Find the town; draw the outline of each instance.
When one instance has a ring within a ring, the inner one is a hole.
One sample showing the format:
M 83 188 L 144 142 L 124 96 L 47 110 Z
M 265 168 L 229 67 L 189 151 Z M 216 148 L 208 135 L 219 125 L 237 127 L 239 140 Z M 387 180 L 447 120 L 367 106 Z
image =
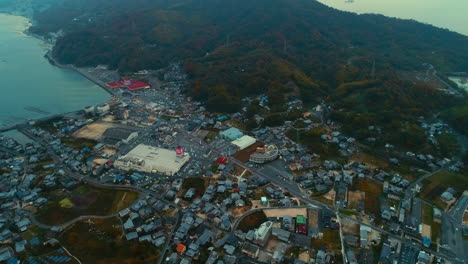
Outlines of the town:
M 287 112 L 296 117 L 274 126 L 262 125 L 266 121 L 260 112 L 253 114 L 253 128 L 246 124 L 249 108 L 254 106 L 268 112 L 268 96 L 245 98 L 243 111 L 232 114 L 211 113 L 184 93 L 188 78 L 180 65 L 174 64 L 158 72 L 142 71 L 126 79 L 102 66 L 81 70 L 85 76 L 94 80 L 114 96 L 108 102 L 70 113 L 27 122 L 0 136 L 0 263 L 13 263 L 266 263 L 465 263 L 468 228 L 466 166 L 456 157 L 446 157 L 403 150 L 379 139 L 380 127 L 365 127 L 375 135 L 361 141 L 347 135 L 328 116 L 332 107 L 324 102 L 306 110 L 301 100 L 293 99 L 287 102 Z M 421 125 L 434 145 L 438 144 L 437 135 L 451 129 L 441 121 L 420 119 Z

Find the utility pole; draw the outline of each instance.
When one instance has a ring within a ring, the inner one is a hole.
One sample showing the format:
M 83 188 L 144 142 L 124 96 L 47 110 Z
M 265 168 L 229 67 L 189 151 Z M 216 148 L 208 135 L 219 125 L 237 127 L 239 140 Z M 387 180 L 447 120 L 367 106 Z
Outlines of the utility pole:
M 371 78 L 374 79 L 375 77 L 375 58 L 373 61 L 371 73 Z

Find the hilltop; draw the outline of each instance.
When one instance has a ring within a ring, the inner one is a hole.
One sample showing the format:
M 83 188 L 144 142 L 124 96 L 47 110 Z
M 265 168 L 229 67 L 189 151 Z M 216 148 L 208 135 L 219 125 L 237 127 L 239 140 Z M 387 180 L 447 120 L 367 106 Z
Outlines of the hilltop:
M 62 1 L 45 11 L 36 14 L 37 25 L 30 30 L 42 35 L 63 30 L 63 36 L 57 40 L 53 53 L 60 62 L 82 66 L 108 65 L 124 73 L 145 69 L 157 69 L 175 61 L 182 61 L 191 78 L 193 88 L 188 91 L 196 99 L 205 101 L 209 110 L 224 112 L 234 112 L 240 109 L 242 97 L 258 94 L 269 94 L 271 105 L 277 106 L 274 111 L 283 112 L 282 105 L 289 98 L 300 97 L 306 104 L 327 100 L 335 104 L 337 120 L 349 122 L 350 130 L 372 124 L 392 125 L 392 129 L 406 129 L 406 123 L 412 123 L 417 116 L 437 112 L 463 102 L 440 92 L 441 85 L 428 79 L 414 78 L 415 72 L 426 72 L 426 65 L 433 65 L 438 72 L 468 71 L 468 37 L 418 22 L 385 17 L 380 15 L 360 15 L 336 10 L 314 1 L 292 0 L 177 0 L 98 1 L 84 0 L 80 1 Z

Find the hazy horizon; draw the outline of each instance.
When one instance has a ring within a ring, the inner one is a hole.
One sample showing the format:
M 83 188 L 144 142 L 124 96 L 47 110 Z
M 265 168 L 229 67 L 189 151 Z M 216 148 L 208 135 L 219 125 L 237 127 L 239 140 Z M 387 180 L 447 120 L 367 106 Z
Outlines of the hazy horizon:
M 316 0 L 322 3 L 340 10 L 353 12 L 361 14 L 366 13 L 375 13 L 387 16 L 405 19 L 413 19 L 420 22 L 431 24 L 435 26 L 448 29 L 468 36 L 468 1 L 454 0 L 356 0 L 352 3 L 344 2 L 347 0 Z

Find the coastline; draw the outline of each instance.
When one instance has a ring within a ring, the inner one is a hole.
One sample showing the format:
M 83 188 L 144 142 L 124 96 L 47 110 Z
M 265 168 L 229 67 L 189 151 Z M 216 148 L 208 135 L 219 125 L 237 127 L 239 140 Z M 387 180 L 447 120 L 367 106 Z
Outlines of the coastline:
M 79 74 L 93 83 L 97 85 L 104 90 L 112 97 L 107 100 L 104 100 L 102 103 L 108 102 L 114 98 L 113 92 L 107 87 L 105 83 L 99 80 L 87 73 L 85 69 L 80 69 L 71 65 L 63 65 L 59 63 L 53 58 L 51 50 L 48 50 L 43 56 L 52 66 L 66 70 L 70 70 L 75 72 Z M 29 119 L 25 121 L 19 121 L 19 122 L 4 126 L 0 126 L 0 133 L 2 133 L 20 128 L 31 122 L 37 122 L 49 120 L 54 118 L 77 114 L 83 111 L 83 109 L 78 109 L 72 111 L 48 115 L 40 118 L 33 119 Z M 16 13 L 8 12 L 0 12 L 0 13 L 8 15 L 16 16 L 20 16 L 26 18 L 29 22 L 29 27 L 23 30 L 23 34 L 37 39 L 45 43 L 51 43 L 45 39 L 41 36 L 34 34 L 29 31 L 29 28 L 32 24 L 32 19 L 28 16 Z
M 51 51 L 49 50 L 44 56 L 49 62 L 52 65 L 59 68 L 67 70 L 71 70 L 81 75 L 90 81 L 97 85 L 103 89 L 112 96 L 114 96 L 114 95 L 111 89 L 103 82 L 92 76 L 85 71 L 85 69 L 81 69 L 76 67 L 72 65 L 64 65 L 59 63 L 53 56 Z
M 111 89 L 103 82 L 90 75 L 85 72 L 85 69 L 81 69 L 76 67 L 72 65 L 64 65 L 60 63 L 54 58 L 52 54 L 52 50 L 49 50 L 44 56 L 44 58 L 46 58 L 50 64 L 54 66 L 62 69 L 69 70 L 73 71 L 81 75 L 90 81 L 99 86 L 112 96 L 114 96 L 114 95 Z M 46 43 L 52 44 L 45 39 L 41 36 L 34 34 L 29 31 L 28 27 L 23 33 L 27 35 L 38 39 Z

